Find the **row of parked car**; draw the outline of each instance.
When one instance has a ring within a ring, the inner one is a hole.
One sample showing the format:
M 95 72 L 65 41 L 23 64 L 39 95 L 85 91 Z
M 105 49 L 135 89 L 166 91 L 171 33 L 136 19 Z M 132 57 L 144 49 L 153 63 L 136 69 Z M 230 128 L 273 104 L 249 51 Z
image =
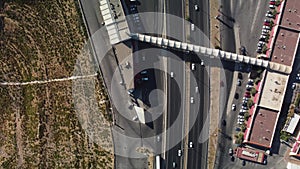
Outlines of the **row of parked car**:
M 265 16 L 268 18 L 264 20 L 264 22 L 261 35 L 259 39 L 259 41 L 257 45 L 257 53 L 262 53 L 263 51 L 264 53 L 263 48 L 267 42 L 268 44 L 269 36 L 269 32 L 271 31 L 273 24 L 272 18 L 273 19 L 275 18 L 277 13 L 275 9 L 277 4 L 275 0 L 270 0 L 269 5 L 270 10 L 267 11 Z
M 254 86 L 254 84 L 253 79 L 248 79 L 247 85 L 246 86 L 246 90 L 243 97 L 242 102 L 242 106 L 240 110 L 238 115 L 237 124 L 242 125 L 244 122 L 244 116 L 245 112 L 247 112 L 249 108 L 248 107 L 248 102 L 251 97 L 250 90 L 251 92 L 251 90 Z M 236 109 L 236 105 L 234 104 L 232 104 L 232 110 L 235 111 Z M 239 86 L 241 85 L 241 81 L 242 80 L 238 79 L 237 84 Z

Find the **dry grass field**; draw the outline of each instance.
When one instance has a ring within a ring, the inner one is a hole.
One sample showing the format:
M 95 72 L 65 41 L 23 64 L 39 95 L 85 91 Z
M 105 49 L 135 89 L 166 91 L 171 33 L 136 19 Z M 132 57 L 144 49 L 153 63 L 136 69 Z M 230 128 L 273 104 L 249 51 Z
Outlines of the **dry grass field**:
M 106 168 L 113 168 L 112 140 L 109 128 L 110 124 L 105 120 L 101 121 L 103 137 L 97 140 L 97 144 L 90 138 L 78 119 L 74 104 L 74 82 L 69 81 L 42 84 L 18 86 L 0 86 L 0 168 Z M 20 0 L 10 1 L 0 1 L 0 82 L 24 82 L 69 77 L 73 75 L 75 65 L 84 45 L 85 35 L 76 1 L 66 0 Z M 100 81 L 95 78 L 91 78 L 86 81 L 91 82 L 96 100 L 99 116 L 107 116 L 107 98 Z

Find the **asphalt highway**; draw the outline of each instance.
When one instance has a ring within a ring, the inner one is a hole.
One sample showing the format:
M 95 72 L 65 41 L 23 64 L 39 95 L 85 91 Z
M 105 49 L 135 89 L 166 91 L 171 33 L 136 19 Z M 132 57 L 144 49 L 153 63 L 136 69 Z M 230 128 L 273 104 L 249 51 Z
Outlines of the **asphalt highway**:
M 187 168 L 204 169 L 206 168 L 207 154 L 208 138 L 206 138 L 208 131 L 208 126 L 204 126 L 206 120 L 209 120 L 208 114 L 209 106 L 209 90 L 208 73 L 205 67 L 200 65 L 201 61 L 192 61 L 195 65 L 195 70 L 191 70 L 190 91 L 190 96 L 194 98 L 194 103 L 190 103 L 189 124 L 190 129 L 188 137 L 188 148 L 189 146 L 188 153 L 188 159 Z M 196 57 L 198 56 L 193 56 Z
M 182 162 L 182 157 L 184 156 L 178 157 L 178 150 L 182 150 L 183 129 L 184 109 L 183 105 L 184 103 L 184 95 L 183 91 L 185 90 L 184 85 L 184 62 L 178 58 L 173 58 L 169 52 L 170 59 L 169 57 L 168 62 L 168 72 L 174 72 L 174 77 L 172 78 L 168 75 L 168 99 L 167 130 L 167 137 L 166 144 L 167 142 L 166 163 L 166 168 L 173 168 L 173 162 L 175 162 L 176 167 L 181 168 Z M 179 56 L 183 53 L 174 51 L 174 54 Z
M 191 43 L 195 44 L 208 46 L 209 44 L 209 35 L 210 23 L 209 8 L 209 4 L 208 0 L 189 0 L 189 8 L 190 22 L 195 25 L 195 29 L 193 32 L 191 29 L 191 34 L 190 39 Z M 198 6 L 198 10 L 195 10 L 195 5 L 197 5 Z
M 188 157 L 187 168 L 202 169 L 207 169 L 207 158 L 208 140 L 204 137 L 208 135 L 208 126 L 204 126 L 205 121 L 209 119 L 209 83 L 208 64 L 206 68 L 200 65 L 201 61 L 196 55 L 190 57 L 195 59 L 190 62 L 195 64 L 195 70 L 191 70 L 191 77 L 195 77 L 195 81 L 191 80 L 190 85 L 190 96 L 194 98 L 195 103 L 190 105 L 189 126 L 191 129 L 188 135 L 188 144 L 192 143 L 192 148 L 188 148 Z M 195 25 L 195 31 L 191 30 L 190 39 L 191 43 L 197 44 L 209 47 L 209 31 L 210 27 L 209 22 L 209 4 L 208 0 L 189 0 L 189 8 L 190 22 Z M 198 6 L 198 10 L 194 9 L 196 4 Z M 196 87 L 198 87 L 198 94 L 196 91 Z M 205 124 L 208 125 L 209 121 Z

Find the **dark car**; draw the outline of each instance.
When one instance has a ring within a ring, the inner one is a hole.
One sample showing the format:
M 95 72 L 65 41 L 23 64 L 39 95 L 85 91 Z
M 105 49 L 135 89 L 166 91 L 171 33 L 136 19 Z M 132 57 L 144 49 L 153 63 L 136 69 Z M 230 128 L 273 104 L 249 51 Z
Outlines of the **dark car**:
M 239 98 L 239 94 L 237 93 L 235 93 L 234 98 L 237 99 Z
M 226 126 L 226 120 L 222 120 L 222 125 L 225 126 Z
M 242 72 L 241 74 L 239 71 L 238 76 L 238 78 L 241 79 L 243 78 Z
M 245 166 L 246 165 L 246 161 L 244 159 L 242 162 L 242 166 Z
M 240 51 L 241 56 L 242 55 L 246 55 L 247 53 L 245 46 L 241 46 Z

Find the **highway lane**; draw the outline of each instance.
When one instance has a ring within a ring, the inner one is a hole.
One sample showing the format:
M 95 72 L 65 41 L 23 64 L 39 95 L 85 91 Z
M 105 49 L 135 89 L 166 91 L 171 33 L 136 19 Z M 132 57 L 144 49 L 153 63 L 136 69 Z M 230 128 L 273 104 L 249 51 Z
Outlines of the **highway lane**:
M 190 39 L 191 43 L 195 44 L 208 46 L 209 45 L 209 41 L 210 21 L 209 8 L 209 4 L 208 0 L 189 0 L 189 8 L 190 22 L 194 24 L 198 29 L 195 29 L 193 32 L 191 29 L 191 34 Z M 197 10 L 195 10 L 195 5 L 197 5 L 199 9 Z
M 185 41 L 185 38 L 184 33 L 185 35 L 184 28 L 184 11 L 183 9 L 185 5 L 183 3 L 185 2 L 182 0 L 165 0 L 166 10 L 165 12 L 168 14 L 166 18 L 166 22 L 167 36 L 171 39 L 175 39 L 181 41 Z
M 181 168 L 183 164 L 183 146 L 182 142 L 183 136 L 183 124 L 184 116 L 183 114 L 184 110 L 185 99 L 184 101 L 185 96 L 182 92 L 185 90 L 184 85 L 184 75 L 185 71 L 184 67 L 185 62 L 179 58 L 176 59 L 170 56 L 173 54 L 168 53 L 168 59 L 167 63 L 168 67 L 168 72 L 174 72 L 174 79 L 168 77 L 168 103 L 167 122 L 167 126 L 168 130 L 166 143 L 167 148 L 165 163 L 165 168 L 173 168 L 173 162 L 175 162 L 176 168 Z M 185 1 L 179 0 L 165 0 L 166 9 L 165 7 L 165 13 L 169 14 L 166 18 L 166 33 L 169 39 L 176 39 L 181 41 L 185 41 L 184 30 L 184 17 L 183 2 Z M 176 51 L 171 51 L 177 56 L 183 58 L 184 53 Z M 182 156 L 178 158 L 178 150 L 182 150 Z M 167 149 L 171 148 L 170 150 Z
M 178 158 L 178 150 L 182 150 L 182 144 L 183 132 L 182 134 L 184 113 L 183 107 L 184 101 L 183 91 L 185 90 L 184 85 L 184 62 L 178 58 L 174 58 L 170 56 L 173 55 L 169 53 L 168 65 L 168 72 L 174 72 L 174 78 L 168 77 L 168 85 L 169 83 L 168 92 L 168 103 L 167 126 L 168 130 L 167 135 L 167 148 L 172 148 L 166 152 L 166 168 L 173 168 L 173 162 L 175 162 L 177 167 L 180 168 L 182 164 L 182 156 Z M 180 52 L 172 51 L 179 56 L 183 54 Z M 183 156 L 183 151 L 182 154 Z
M 209 117 L 208 112 L 209 114 L 209 76 L 207 71 L 209 68 L 202 67 L 200 64 L 201 62 L 196 55 L 192 58 L 196 58 L 190 63 L 195 63 L 196 69 L 197 70 L 191 71 L 190 77 L 194 76 L 196 81 L 191 81 L 190 86 L 190 96 L 196 96 L 194 99 L 195 102 L 199 102 L 199 104 L 190 104 L 189 125 L 191 129 L 188 135 L 189 141 L 185 144 L 193 143 L 193 148 L 188 148 L 188 157 L 187 168 L 201 168 L 205 169 L 207 165 L 207 159 L 208 139 L 203 143 L 199 141 L 200 134 L 205 132 L 208 133 L 208 128 L 206 125 L 204 128 L 204 123 Z M 190 39 L 191 43 L 197 44 L 209 47 L 209 34 L 210 28 L 209 21 L 210 23 L 209 8 L 209 4 L 208 0 L 189 0 L 189 8 L 190 22 L 195 25 L 195 31 L 191 30 Z M 199 93 L 196 93 L 195 89 L 196 85 L 198 87 Z M 194 6 L 197 5 L 199 9 L 197 11 Z
M 191 76 L 195 77 L 194 82 L 191 77 L 190 90 L 190 96 L 194 98 L 194 103 L 190 104 L 189 125 L 191 129 L 188 136 L 188 148 L 191 141 L 193 146 L 194 147 L 190 148 L 189 147 L 187 168 L 195 168 L 199 169 L 201 168 L 205 169 L 206 168 L 208 140 L 202 141 L 201 136 L 202 138 L 201 134 L 209 132 L 207 126 L 204 127 L 204 124 L 208 117 L 209 106 L 209 102 L 208 73 L 205 67 L 200 65 L 199 60 L 196 64 L 194 60 L 195 65 L 195 69 L 193 72 L 191 69 Z M 198 89 L 195 88 L 198 87 Z

